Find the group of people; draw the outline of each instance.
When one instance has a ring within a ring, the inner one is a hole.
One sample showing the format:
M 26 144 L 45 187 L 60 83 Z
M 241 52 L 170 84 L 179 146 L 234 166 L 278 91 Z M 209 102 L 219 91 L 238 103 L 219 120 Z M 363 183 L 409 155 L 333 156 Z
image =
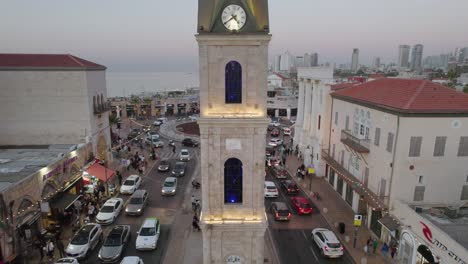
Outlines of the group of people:
M 391 243 L 390 245 L 385 242 L 382 245 L 381 250 L 383 257 L 387 257 L 390 252 L 390 257 L 393 259 L 396 255 L 397 250 L 397 246 L 395 242 Z M 365 253 L 368 255 L 372 254 L 376 254 L 378 246 L 379 246 L 379 242 L 378 240 L 371 237 L 369 237 L 364 248 Z
M 40 254 L 41 258 L 41 263 L 45 256 L 47 256 L 48 260 L 50 261 L 54 259 L 55 251 L 57 249 L 60 256 L 61 257 L 66 257 L 65 250 L 63 243 L 60 239 L 60 238 L 56 236 L 54 240 L 52 238 L 47 240 L 41 237 L 37 237 L 34 241 L 34 246 L 36 247 Z

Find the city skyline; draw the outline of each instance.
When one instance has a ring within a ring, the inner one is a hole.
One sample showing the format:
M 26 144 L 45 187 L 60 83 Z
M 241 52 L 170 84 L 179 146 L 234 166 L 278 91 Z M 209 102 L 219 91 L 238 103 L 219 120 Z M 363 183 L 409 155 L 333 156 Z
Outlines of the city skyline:
M 81 1 L 77 2 L 63 2 L 55 0 L 48 0 L 38 3 L 23 0 L 8 3 L 9 8 L 2 9 L 0 13 L 6 26 L 0 28 L 0 34 L 8 37 L 4 38 L 0 52 L 5 53 L 70 53 L 108 65 L 109 71 L 188 71 L 197 69 L 197 44 L 193 39 L 196 29 L 195 21 L 197 8 L 196 1 L 189 1 L 183 9 L 175 2 L 157 3 L 145 0 L 138 5 L 130 4 L 123 1 L 113 1 L 111 9 L 108 2 Z M 320 55 L 320 62 L 351 63 L 350 54 L 353 48 L 360 49 L 360 64 L 371 64 L 374 57 L 380 57 L 382 63 L 397 62 L 399 45 L 404 44 L 412 45 L 419 44 L 424 45 L 424 56 L 453 52 L 455 48 L 468 46 L 468 35 L 462 33 L 464 25 L 468 24 L 468 18 L 462 14 L 468 7 L 468 2 L 460 0 L 445 1 L 435 0 L 425 1 L 419 0 L 405 1 L 401 0 L 383 3 L 367 0 L 349 3 L 349 1 L 337 0 L 330 3 L 317 3 L 301 0 L 293 4 L 285 2 L 270 1 L 271 31 L 273 35 L 270 51 L 270 58 L 288 50 L 293 54 L 302 54 L 316 52 Z

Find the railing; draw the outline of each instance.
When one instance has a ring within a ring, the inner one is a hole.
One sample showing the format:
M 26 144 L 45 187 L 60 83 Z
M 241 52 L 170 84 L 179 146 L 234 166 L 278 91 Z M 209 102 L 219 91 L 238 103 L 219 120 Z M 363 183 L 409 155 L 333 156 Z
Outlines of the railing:
M 350 147 L 356 151 L 360 153 L 369 153 L 370 151 L 370 140 L 368 139 L 360 139 L 353 135 L 352 135 L 351 131 L 342 129 L 341 134 L 341 142 L 346 145 Z
M 94 105 L 93 110 L 94 110 L 94 114 L 101 114 L 105 112 L 112 110 L 110 109 L 112 108 L 110 103 L 108 102 L 107 102 L 103 104 Z

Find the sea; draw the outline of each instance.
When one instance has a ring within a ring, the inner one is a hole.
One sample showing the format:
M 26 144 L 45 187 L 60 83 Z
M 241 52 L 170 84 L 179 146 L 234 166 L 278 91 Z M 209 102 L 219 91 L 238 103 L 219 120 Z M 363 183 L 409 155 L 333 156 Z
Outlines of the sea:
M 158 92 L 176 90 L 184 90 L 188 88 L 199 87 L 199 72 L 107 72 L 106 75 L 108 97 L 127 97 L 133 95 L 147 95 L 154 94 Z

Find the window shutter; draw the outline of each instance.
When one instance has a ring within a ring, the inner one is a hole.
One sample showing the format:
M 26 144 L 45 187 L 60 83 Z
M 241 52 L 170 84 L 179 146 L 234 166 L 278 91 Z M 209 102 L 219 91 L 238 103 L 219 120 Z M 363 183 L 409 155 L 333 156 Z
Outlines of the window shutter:
M 417 186 L 415 187 L 414 196 L 414 201 L 423 201 L 424 199 L 425 186 Z
M 345 129 L 348 130 L 349 130 L 349 117 L 347 114 L 346 118 Z
M 468 200 L 468 185 L 464 185 L 462 189 L 461 198 L 459 199 L 464 200 Z
M 377 127 L 375 130 L 374 144 L 377 146 L 379 146 L 380 142 L 380 128 Z
M 422 140 L 422 137 L 411 137 L 410 140 L 409 157 L 418 157 L 420 156 Z
M 438 157 L 444 156 L 445 150 L 445 148 L 447 137 L 443 136 L 438 136 L 435 141 L 434 150 L 433 156 Z
M 393 147 L 393 141 L 394 137 L 393 133 L 388 133 L 387 143 L 386 150 L 391 153 L 392 153 Z
M 466 137 L 461 137 L 460 140 L 459 144 L 458 155 L 459 157 L 464 156 L 468 156 L 468 137 L 464 136 Z

